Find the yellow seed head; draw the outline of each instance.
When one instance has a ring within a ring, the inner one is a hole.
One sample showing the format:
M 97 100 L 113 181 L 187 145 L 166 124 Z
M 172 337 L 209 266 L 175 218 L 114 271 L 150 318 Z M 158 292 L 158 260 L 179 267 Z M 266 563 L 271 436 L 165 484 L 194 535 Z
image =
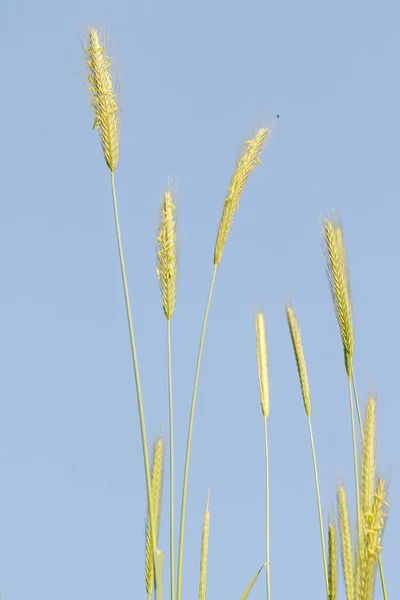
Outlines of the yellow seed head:
M 170 188 L 163 194 L 161 209 L 161 216 L 157 241 L 158 246 L 157 251 L 157 267 L 156 271 L 160 287 L 164 312 L 168 320 L 170 320 L 174 312 L 176 300 L 177 264 L 176 231 L 175 208 L 173 194 Z
M 207 565 L 208 559 L 209 526 L 210 524 L 209 497 L 208 496 L 207 505 L 204 514 L 202 534 L 201 554 L 200 567 L 200 575 L 199 596 L 199 600 L 205 600 L 206 598 Z
M 269 414 L 270 404 L 268 356 L 267 347 L 267 341 L 265 321 L 264 313 L 258 310 L 255 315 L 256 338 L 258 371 L 261 407 L 264 418 L 267 418 Z
M 335 526 L 333 522 L 329 522 L 328 529 L 328 573 L 329 595 L 329 600 L 337 600 L 337 577 L 338 573 L 337 564 L 337 548 L 336 531 Z
M 106 54 L 104 41 L 97 29 L 90 27 L 88 31 L 88 44 L 86 50 L 86 54 L 88 70 L 88 82 L 92 97 L 92 105 L 94 116 L 94 127 L 98 130 L 106 163 L 111 171 L 114 172 L 117 166 L 119 158 L 119 142 L 120 120 L 118 114 L 118 107 L 116 99 L 116 94 L 113 85 L 113 79 L 110 70 L 112 61 Z
M 345 358 L 345 363 L 348 376 L 351 376 L 351 365 L 354 352 L 354 341 L 353 320 L 349 274 L 346 261 L 346 256 L 342 226 L 336 217 L 333 215 L 332 219 L 325 218 L 323 221 L 323 244 L 326 263 L 326 268 L 329 280 L 333 302 L 341 334 Z
M 260 156 L 271 137 L 274 126 L 274 122 L 267 127 L 259 129 L 253 138 L 245 142 L 245 146 L 237 162 L 224 203 L 223 211 L 218 231 L 214 253 L 214 264 L 218 265 L 221 260 L 223 252 L 230 230 L 232 226 L 235 213 L 239 209 L 240 199 L 244 189 L 246 182 L 256 165 L 261 164 Z
M 311 406 L 310 393 L 307 374 L 306 365 L 302 344 L 301 335 L 295 312 L 293 307 L 290 303 L 286 308 L 286 314 L 293 346 L 298 371 L 305 410 L 308 417 L 311 415 Z
M 152 481 L 152 495 L 154 516 L 156 531 L 156 541 L 158 542 L 160 522 L 161 512 L 164 469 L 164 439 L 160 436 L 156 441 L 153 448 Z M 152 534 L 150 524 L 149 514 L 148 516 L 147 523 L 146 548 L 145 573 L 145 580 L 147 596 L 148 600 L 151 598 L 154 586 L 154 566 L 153 553 Z
M 370 512 L 374 499 L 374 493 L 376 473 L 376 400 L 371 394 L 368 399 L 366 410 L 364 438 L 363 448 L 362 465 L 361 494 L 361 509 L 362 515 L 366 515 Z
M 342 560 L 347 600 L 355 600 L 354 581 L 354 564 L 351 534 L 349 514 L 346 490 L 344 486 L 340 486 L 338 490 L 338 501 L 341 539 L 342 553 Z
M 374 595 L 375 579 L 377 562 L 382 548 L 381 544 L 385 521 L 386 513 L 384 512 L 385 508 L 388 504 L 386 501 L 386 485 L 381 476 L 378 480 L 370 512 L 364 515 L 363 539 L 359 546 L 358 552 L 356 600 L 373 600 Z

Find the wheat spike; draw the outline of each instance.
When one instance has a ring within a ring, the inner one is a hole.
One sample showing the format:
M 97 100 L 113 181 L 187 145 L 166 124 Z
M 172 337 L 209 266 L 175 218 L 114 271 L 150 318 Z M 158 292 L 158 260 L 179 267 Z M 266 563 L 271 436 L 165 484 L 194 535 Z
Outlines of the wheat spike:
M 162 494 L 164 471 L 164 439 L 160 436 L 156 441 L 153 448 L 152 481 L 152 493 L 154 517 L 156 529 L 156 542 L 158 543 L 162 498 Z M 153 556 L 152 533 L 150 527 L 150 521 L 148 517 L 147 522 L 147 527 L 145 565 L 145 580 L 147 596 L 148 600 L 151 598 L 154 586 L 154 565 Z
M 271 137 L 274 127 L 274 122 L 267 127 L 259 129 L 253 138 L 246 141 L 241 155 L 237 161 L 236 165 L 224 203 L 223 211 L 219 226 L 214 253 L 214 265 L 218 265 L 221 260 L 223 252 L 230 230 L 232 226 L 235 213 L 239 209 L 240 199 L 247 181 L 255 166 L 261 163 L 260 156 Z
M 351 535 L 349 512 L 348 507 L 346 490 L 344 486 L 340 486 L 338 490 L 338 502 L 340 526 L 343 570 L 345 583 L 346 594 L 347 600 L 355 600 L 354 587 L 354 562 Z
M 286 308 L 286 314 L 293 346 L 298 371 L 305 410 L 308 417 L 311 415 L 311 406 L 310 393 L 306 367 L 306 364 L 302 345 L 301 334 L 293 306 L 290 303 Z
M 356 600 L 373 600 L 374 595 L 375 579 L 377 562 L 382 548 L 381 544 L 386 514 L 384 510 L 388 504 L 386 501 L 386 484 L 381 476 L 378 480 L 371 509 L 364 517 L 363 541 L 358 550 L 358 564 Z
M 329 600 L 337 600 L 337 577 L 338 573 L 337 564 L 337 547 L 336 530 L 335 526 L 333 522 L 329 522 L 328 529 L 328 566 Z
M 346 260 L 346 256 L 342 226 L 334 214 L 332 219 L 325 218 L 323 221 L 323 244 L 326 263 L 326 267 L 336 314 L 341 334 L 345 358 L 345 363 L 348 376 L 351 377 L 351 366 L 354 350 L 354 338 L 351 296 L 349 275 Z
M 157 267 L 156 271 L 160 287 L 164 312 L 168 320 L 171 319 L 175 309 L 176 298 L 177 264 L 176 231 L 175 209 L 173 193 L 170 187 L 163 195 L 161 207 L 161 216 L 159 228 L 159 234 L 157 238 L 158 247 L 157 252 Z
M 264 418 L 268 418 L 270 407 L 269 378 L 269 369 L 268 358 L 267 341 L 265 321 L 265 317 L 263 311 L 256 311 L 255 316 L 256 338 L 258 371 L 261 407 Z
M 114 172 L 117 166 L 119 158 L 119 142 L 120 120 L 118 114 L 118 107 L 116 99 L 116 94 L 113 85 L 113 79 L 110 70 L 112 62 L 106 53 L 104 39 L 97 29 L 90 27 L 88 30 L 88 44 L 85 51 L 87 60 L 88 72 L 88 82 L 92 97 L 92 105 L 94 116 L 94 127 L 98 130 L 106 163 L 111 171 Z
M 366 410 L 362 463 L 361 496 L 361 508 L 362 516 L 369 514 L 374 498 L 374 490 L 376 474 L 376 400 L 371 394 L 368 399 Z
M 210 521 L 209 498 L 209 494 L 208 496 L 206 508 L 204 514 L 202 534 L 201 552 L 200 569 L 199 600 L 205 600 L 206 598 L 207 567 L 208 557 L 209 529 Z

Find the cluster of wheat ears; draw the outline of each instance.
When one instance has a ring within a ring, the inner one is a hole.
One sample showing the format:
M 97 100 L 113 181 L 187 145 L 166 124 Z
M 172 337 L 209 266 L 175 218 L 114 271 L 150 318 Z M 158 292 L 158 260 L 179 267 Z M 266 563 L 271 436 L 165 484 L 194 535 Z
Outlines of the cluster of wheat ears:
M 376 398 L 369 393 L 363 424 L 360 410 L 353 367 L 354 339 L 351 297 L 342 226 L 336 216 L 332 215 L 322 220 L 322 236 L 327 272 L 344 351 L 344 364 L 348 382 L 353 451 L 356 521 L 353 534 L 350 522 L 346 489 L 342 484 L 337 489 L 338 520 L 344 581 L 347 600 L 373 600 L 375 591 L 375 579 L 378 566 L 383 598 L 388 600 L 381 556 L 382 540 L 387 508 L 387 483 L 376 472 Z M 169 409 L 170 545 L 170 600 L 181 600 L 186 506 L 191 444 L 198 384 L 206 327 L 216 275 L 246 182 L 256 165 L 261 164 L 260 155 L 271 138 L 276 120 L 268 126 L 260 128 L 251 139 L 247 140 L 235 166 L 224 203 L 215 245 L 213 270 L 200 341 L 194 382 L 187 441 L 181 509 L 178 557 L 175 572 L 174 515 L 174 456 L 171 354 L 171 321 L 175 310 L 177 270 L 176 225 L 174 195 L 170 185 L 163 194 L 157 245 L 157 274 L 167 326 Z M 148 600 L 155 593 L 156 600 L 162 600 L 164 555 L 158 544 L 164 464 L 165 444 L 162 436 L 156 440 L 153 447 L 152 468 L 150 463 L 134 332 L 124 260 L 115 186 L 115 173 L 119 158 L 120 120 L 111 60 L 107 54 L 104 33 L 90 26 L 87 38 L 86 57 L 95 128 L 99 133 L 105 161 L 110 171 L 112 196 L 136 387 L 146 481 L 148 514 L 145 565 L 145 587 Z M 337 600 L 338 556 L 337 528 L 334 519 L 329 520 L 326 547 L 311 417 L 311 399 L 299 325 L 293 305 L 287 304 L 286 314 L 295 357 L 309 430 L 315 481 L 322 556 L 327 600 Z M 240 598 L 246 600 L 262 568 L 266 570 L 266 599 L 271 599 L 269 525 L 269 464 L 267 426 L 270 404 L 267 342 L 264 312 L 257 310 L 255 314 L 256 352 L 258 366 L 261 412 L 264 421 L 266 481 L 266 550 L 265 561 L 253 577 Z M 206 590 L 210 511 L 208 500 L 204 515 L 200 556 L 199 599 L 206 600 Z M 357 454 L 357 436 L 361 444 L 360 461 Z

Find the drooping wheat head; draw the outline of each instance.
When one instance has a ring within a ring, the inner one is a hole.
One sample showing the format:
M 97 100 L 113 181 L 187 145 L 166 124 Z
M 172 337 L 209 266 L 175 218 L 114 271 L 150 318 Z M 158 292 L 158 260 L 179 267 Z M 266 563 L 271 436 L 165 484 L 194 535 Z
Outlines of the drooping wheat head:
M 379 476 L 375 491 L 372 505 L 370 510 L 364 517 L 363 539 L 358 548 L 357 557 L 356 596 L 356 600 L 373 600 L 375 583 L 376 569 L 380 553 L 382 549 L 381 545 L 386 516 L 385 509 L 388 505 L 386 498 L 387 491 L 385 481 Z
M 206 508 L 204 514 L 202 534 L 200 569 L 199 600 L 205 600 L 206 598 L 207 569 L 208 557 L 209 532 L 210 524 L 209 496 L 209 494 L 208 496 Z
M 176 299 L 177 269 L 176 219 L 175 218 L 175 207 L 173 193 L 170 187 L 163 195 L 161 207 L 161 216 L 157 241 L 158 246 L 157 251 L 157 267 L 156 271 L 160 287 L 164 312 L 169 321 L 174 313 Z
M 329 593 L 329 600 L 337 600 L 337 579 L 338 575 L 337 558 L 337 545 L 336 530 L 335 525 L 331 520 L 328 525 L 328 571 Z
M 353 318 L 349 275 L 347 265 L 342 225 L 334 214 L 331 219 L 325 218 L 323 221 L 323 245 L 326 263 L 326 269 L 330 285 L 332 297 L 340 330 L 344 352 L 346 370 L 349 378 L 352 372 L 352 360 L 354 352 L 354 341 Z
M 346 489 L 343 485 L 338 488 L 338 502 L 340 527 L 342 556 L 342 562 L 347 600 L 355 600 L 354 585 L 354 561 L 353 548 L 351 536 L 350 520 L 348 506 Z
M 305 410 L 308 417 L 311 415 L 311 406 L 310 393 L 307 372 L 302 343 L 300 330 L 293 306 L 290 303 L 286 308 L 286 314 L 293 346 L 298 372 Z
M 104 38 L 95 27 L 89 27 L 87 47 L 85 51 L 87 60 L 88 74 L 88 82 L 92 97 L 92 107 L 94 115 L 94 123 L 93 127 L 97 129 L 99 133 L 105 160 L 111 172 L 114 172 L 117 166 L 119 158 L 119 143 L 120 121 L 118 114 L 118 107 L 115 90 L 113 84 L 113 77 L 110 70 L 112 62 L 106 52 Z
M 160 435 L 156 441 L 153 448 L 152 481 L 153 512 L 156 529 L 156 545 L 158 542 L 162 500 L 162 494 L 164 474 L 164 440 Z M 151 598 L 154 586 L 154 574 L 153 551 L 152 534 L 150 526 L 150 520 L 148 516 L 147 523 L 146 548 L 145 563 L 145 580 L 147 596 L 148 600 Z
M 224 203 L 223 211 L 219 226 L 214 253 L 214 265 L 218 265 L 221 260 L 223 252 L 233 221 L 235 214 L 239 208 L 240 203 L 240 199 L 247 181 L 255 166 L 261 163 L 260 157 L 262 152 L 270 139 L 274 128 L 274 122 L 267 127 L 258 130 L 254 138 L 247 140 L 241 155 L 237 161 L 236 165 Z
M 262 411 L 264 418 L 268 418 L 270 407 L 269 376 L 268 360 L 267 339 L 264 313 L 261 311 L 256 311 L 255 316 L 256 337 L 257 355 L 258 374 L 260 394 L 260 402 Z

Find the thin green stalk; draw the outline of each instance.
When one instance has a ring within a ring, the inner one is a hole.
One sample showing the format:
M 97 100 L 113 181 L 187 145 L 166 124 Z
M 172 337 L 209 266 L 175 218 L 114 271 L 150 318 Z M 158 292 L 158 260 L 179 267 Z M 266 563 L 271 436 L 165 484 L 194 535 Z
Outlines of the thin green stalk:
M 270 517 L 270 510 L 269 487 L 269 461 L 268 444 L 267 423 L 267 419 L 268 418 L 264 417 L 264 427 L 265 449 L 265 458 L 266 480 L 266 586 L 267 600 L 271 600 L 270 583 Z
M 169 399 L 169 427 L 170 449 L 170 574 L 171 596 L 171 600 L 174 600 L 175 596 L 175 562 L 174 531 L 175 527 L 174 520 L 174 452 L 173 429 L 173 410 L 172 387 L 172 376 L 171 353 L 171 323 L 170 319 L 167 319 L 167 333 L 168 355 L 168 377 Z
M 214 268 L 209 291 L 208 299 L 205 311 L 202 331 L 200 341 L 196 368 L 193 391 L 188 431 L 186 454 L 184 473 L 181 510 L 179 547 L 178 556 L 177 591 L 177 600 L 181 600 L 182 590 L 182 575 L 183 559 L 184 537 L 186 509 L 187 494 L 190 457 L 195 408 L 200 370 L 204 341 L 208 318 L 209 311 L 216 275 L 218 265 L 214 265 Z
M 362 422 L 360 412 L 358 397 L 353 366 L 351 362 L 351 378 L 352 384 L 355 400 L 358 416 L 360 431 L 360 435 L 362 443 L 364 443 L 364 435 Z M 383 596 L 384 600 L 388 600 L 385 580 L 382 559 L 380 552 L 378 558 L 378 562 L 380 577 Z
M 156 536 L 154 514 L 152 499 L 151 479 L 145 421 L 142 394 L 139 373 L 137 354 L 128 288 L 121 235 L 115 186 L 114 172 L 111 172 L 111 182 L 114 214 L 119 254 L 124 293 L 128 323 L 134 371 L 140 424 L 145 473 L 150 524 L 152 535 L 153 545 L 153 549 L 156 549 Z M 156 594 L 158 599 L 161 600 L 162 596 L 162 585 L 157 586 L 157 579 L 156 581 Z
M 354 413 L 352 392 L 351 377 L 348 378 L 350 410 L 351 420 L 352 437 L 353 449 L 354 472 L 355 480 L 356 502 L 357 522 L 357 526 L 358 536 L 361 532 L 360 509 L 359 486 L 358 466 L 357 451 Z
M 322 511 L 320 495 L 319 483 L 316 458 L 312 428 L 311 419 L 310 415 L 308 415 L 308 419 L 310 438 L 312 454 L 314 471 L 315 481 L 317 500 L 319 519 L 320 533 L 321 541 L 321 545 L 323 560 L 327 600 L 329 600 L 329 583 L 327 563 L 326 554 L 323 523 Z

